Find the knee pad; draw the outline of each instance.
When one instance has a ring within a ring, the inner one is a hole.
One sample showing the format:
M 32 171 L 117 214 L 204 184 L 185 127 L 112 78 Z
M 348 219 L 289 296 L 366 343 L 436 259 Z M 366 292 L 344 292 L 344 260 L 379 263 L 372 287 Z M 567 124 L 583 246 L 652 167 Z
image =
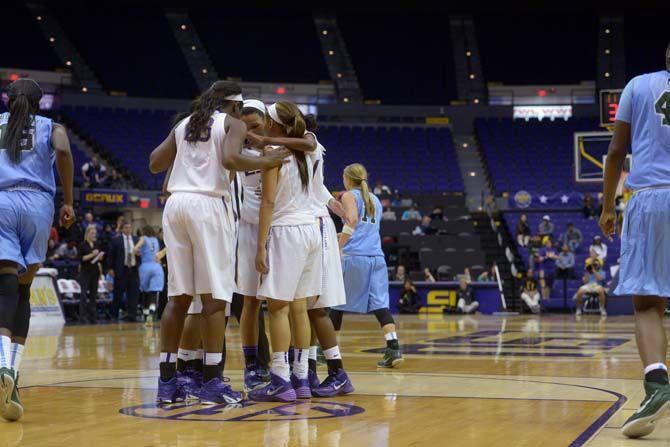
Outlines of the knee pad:
M 19 287 L 19 298 L 14 320 L 14 327 L 11 335 L 26 338 L 28 334 L 31 313 L 30 300 L 30 291 L 31 285 L 25 285 L 21 284 Z
M 338 310 L 331 309 L 329 315 L 333 324 L 334 330 L 336 331 L 340 331 L 341 329 L 343 314 L 343 312 Z
M 14 328 L 14 321 L 18 305 L 19 297 L 19 287 L 18 276 L 14 274 L 2 274 L 0 277 L 0 328 L 4 328 L 13 332 Z
M 394 320 L 388 308 L 384 308 L 382 309 L 378 309 L 373 312 L 379 323 L 382 328 L 386 325 L 391 324 L 395 324 Z

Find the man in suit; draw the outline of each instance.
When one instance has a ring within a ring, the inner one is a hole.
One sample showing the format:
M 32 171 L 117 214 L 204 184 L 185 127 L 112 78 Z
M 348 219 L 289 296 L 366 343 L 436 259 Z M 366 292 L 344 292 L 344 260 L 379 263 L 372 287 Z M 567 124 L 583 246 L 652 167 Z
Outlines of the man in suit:
M 111 310 L 113 319 L 117 318 L 123 293 L 127 295 L 127 315 L 126 320 L 132 322 L 137 321 L 137 309 L 139 290 L 138 260 L 135 255 L 134 250 L 137 239 L 132 236 L 132 227 L 130 223 L 125 223 L 122 227 L 122 231 L 120 235 L 112 239 L 108 251 L 108 273 L 114 278 L 113 301 Z

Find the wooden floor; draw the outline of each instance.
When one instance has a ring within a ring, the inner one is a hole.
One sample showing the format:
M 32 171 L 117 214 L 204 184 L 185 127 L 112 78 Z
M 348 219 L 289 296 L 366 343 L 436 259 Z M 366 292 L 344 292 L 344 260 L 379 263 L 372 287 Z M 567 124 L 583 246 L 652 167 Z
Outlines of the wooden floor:
M 670 421 L 659 426 L 647 441 L 628 441 L 618 433 L 623 422 L 642 401 L 641 370 L 635 347 L 632 317 L 584 317 L 578 322 L 572 316 L 468 317 L 416 316 L 400 317 L 398 333 L 407 359 L 401 370 L 379 371 L 375 365 L 384 342 L 374 318 L 346 315 L 341 340 L 346 367 L 357 390 L 354 395 L 291 405 L 246 403 L 235 406 L 203 407 L 186 403 L 160 409 L 154 405 L 158 355 L 158 331 L 139 324 L 86 326 L 32 330 L 22 370 L 22 396 L 27 410 L 22 423 L 0 423 L 0 446 L 144 447 L 153 446 L 274 446 L 354 447 L 359 446 L 595 446 L 670 445 Z M 226 372 L 236 389 L 241 389 L 241 349 L 237 325 L 230 325 L 228 341 L 229 358 Z

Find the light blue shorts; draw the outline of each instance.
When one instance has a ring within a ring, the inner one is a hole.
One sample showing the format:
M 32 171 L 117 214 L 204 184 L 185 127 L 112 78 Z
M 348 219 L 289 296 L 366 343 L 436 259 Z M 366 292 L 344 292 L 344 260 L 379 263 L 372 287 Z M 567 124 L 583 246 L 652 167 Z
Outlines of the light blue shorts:
M 19 273 L 23 273 L 28 265 L 42 263 L 45 259 L 49 236 L 54 216 L 54 201 L 51 195 L 44 192 L 18 190 L 20 191 L 0 191 L 0 260 L 16 262 L 19 266 Z
M 614 292 L 617 295 L 652 295 L 664 297 L 670 297 L 670 188 L 655 189 L 645 190 L 635 193 L 626 206 L 621 241 L 621 265 L 619 275 L 619 282 Z
M 389 288 L 387 267 L 383 256 L 345 256 L 342 264 L 343 270 L 346 299 L 347 303 L 341 306 L 334 307 L 334 309 L 348 312 L 361 313 L 369 313 L 376 310 L 389 307 Z
M 148 262 L 146 263 L 141 263 L 139 267 L 140 291 L 145 292 L 159 292 L 163 290 L 165 283 L 164 272 L 160 264 L 155 262 Z

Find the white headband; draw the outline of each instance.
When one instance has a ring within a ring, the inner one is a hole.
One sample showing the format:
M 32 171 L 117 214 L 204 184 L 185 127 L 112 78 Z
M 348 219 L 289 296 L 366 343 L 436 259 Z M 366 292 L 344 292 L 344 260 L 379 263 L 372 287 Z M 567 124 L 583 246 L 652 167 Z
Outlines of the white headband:
M 285 125 L 280 119 L 276 109 L 276 103 L 268 107 L 268 113 L 272 120 L 279 124 L 283 126 Z
M 265 105 L 262 101 L 255 99 L 246 99 L 248 100 L 244 100 L 243 105 L 244 108 L 253 108 L 263 113 L 264 115 L 267 114 L 267 109 Z
M 244 101 L 242 94 L 237 94 L 233 95 L 229 95 L 223 98 L 226 100 L 242 102 Z

